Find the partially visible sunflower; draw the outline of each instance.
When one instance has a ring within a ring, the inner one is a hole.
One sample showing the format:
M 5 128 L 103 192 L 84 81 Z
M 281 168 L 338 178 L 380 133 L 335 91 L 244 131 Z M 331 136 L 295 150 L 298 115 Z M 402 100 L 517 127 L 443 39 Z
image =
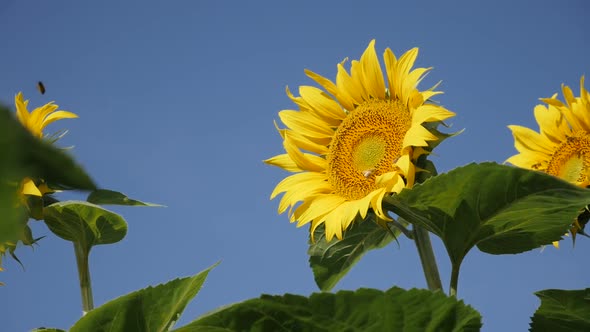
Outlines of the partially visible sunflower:
M 58 110 L 58 106 L 51 102 L 34 109 L 30 114 L 27 108 L 29 101 L 24 99 L 20 91 L 15 97 L 16 115 L 20 123 L 33 135 L 41 139 L 44 138 L 43 131 L 47 125 L 58 120 L 68 118 L 77 118 L 78 116 L 74 113 L 61 110 Z M 30 215 L 38 220 L 41 216 L 30 208 L 27 203 L 30 196 L 41 198 L 44 194 L 54 192 L 40 179 L 33 179 L 26 177 L 20 183 L 17 190 L 20 199 L 20 203 L 28 207 Z M 10 249 L 12 254 L 17 244 L 10 242 L 5 243 L 0 243 L 0 272 L 1 270 L 1 257 Z M 28 244 L 29 240 L 22 243 Z M 55 139 L 50 140 L 55 142 Z
M 55 102 L 50 102 L 42 106 L 35 109 L 29 113 L 27 109 L 29 101 L 23 99 L 23 95 L 20 91 L 15 97 L 16 111 L 17 118 L 21 123 L 26 128 L 35 136 L 41 138 L 43 137 L 43 131 L 47 125 L 58 120 L 69 118 L 77 118 L 78 116 L 74 113 L 61 110 L 57 110 L 59 106 L 53 103 Z
M 575 185 L 585 188 L 590 185 L 590 93 L 584 88 L 584 77 L 582 76 L 580 83 L 580 96 L 576 98 L 569 87 L 562 84 L 562 92 L 565 100 L 565 104 L 557 99 L 557 93 L 550 98 L 539 99 L 548 105 L 537 105 L 534 109 L 534 114 L 539 127 L 538 133 L 528 128 L 515 125 L 508 126 L 512 132 L 515 140 L 515 148 L 519 153 L 509 158 L 507 162 L 519 167 L 541 171 L 563 179 Z M 571 230 L 573 236 L 584 229 L 578 217 Z M 587 215 L 583 211 L 579 217 Z M 558 246 L 557 241 L 553 245 Z
M 430 68 L 411 69 L 419 52 L 417 48 L 410 50 L 397 59 L 389 48 L 384 51 L 385 79 L 372 40 L 358 62 L 352 61 L 349 75 L 343 63 L 337 64 L 336 83 L 306 69 L 306 74 L 326 90 L 310 86 L 300 86 L 299 91 L 300 96 L 295 98 L 287 88 L 287 94 L 300 110 L 284 110 L 279 112 L 279 117 L 287 128 L 279 130 L 286 153 L 269 159 L 264 162 L 295 173 L 281 181 L 271 194 L 271 199 L 284 192 L 277 212 L 282 213 L 289 209 L 290 220 L 300 226 L 311 223 L 311 235 L 320 224 L 325 224 L 326 239 L 330 241 L 335 236 L 340 240 L 344 232 L 358 215 L 364 219 L 371 208 L 381 220 L 391 220 L 382 209 L 382 200 L 385 195 L 396 193 L 414 184 L 417 158 L 426 153 L 429 143 L 438 140 L 437 136 L 424 127 L 424 123 L 444 121 L 455 114 L 440 106 L 427 102 L 432 97 L 442 92 L 432 90 L 418 91 L 417 85 Z
M 62 110 L 58 110 L 58 105 L 54 104 L 54 102 L 50 102 L 40 107 L 36 108 L 30 113 L 27 108 L 29 101 L 24 99 L 22 94 L 20 91 L 15 97 L 16 112 L 17 118 L 19 121 L 30 133 L 39 138 L 43 138 L 43 131 L 47 125 L 58 120 L 69 118 L 77 118 L 78 116 L 74 113 Z M 29 178 L 24 178 L 21 184 L 21 194 L 25 195 L 42 196 L 43 193 L 48 192 L 45 188 L 38 188 L 34 181 Z

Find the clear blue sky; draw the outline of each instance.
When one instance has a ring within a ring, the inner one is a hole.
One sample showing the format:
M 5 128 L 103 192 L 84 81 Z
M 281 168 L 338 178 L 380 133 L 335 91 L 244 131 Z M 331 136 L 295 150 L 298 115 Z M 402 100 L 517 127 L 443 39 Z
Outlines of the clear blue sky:
M 75 145 L 73 153 L 102 187 L 118 190 L 138 199 L 164 204 L 168 208 L 112 208 L 128 219 L 129 233 L 121 243 L 95 248 L 90 256 L 95 299 L 98 305 L 127 292 L 198 272 L 221 259 L 195 300 L 188 306 L 178 326 L 220 306 L 269 293 L 309 294 L 317 290 L 307 259 L 307 228 L 298 229 L 275 211 L 279 201 L 269 201 L 269 194 L 286 172 L 263 164 L 262 160 L 283 152 L 273 123 L 278 111 L 295 107 L 283 92 L 287 84 L 296 92 L 298 85 L 314 83 L 303 74 L 304 67 L 334 79 L 337 63 L 346 57 L 358 59 L 370 40 L 376 38 L 378 55 L 388 46 L 397 54 L 419 46 L 418 66 L 435 68 L 420 87 L 427 88 L 442 79 L 440 102 L 458 115 L 451 122 L 454 129 L 467 129 L 438 148 L 434 161 L 441 172 L 474 161 L 503 161 L 515 153 L 509 123 L 536 127 L 532 111 L 540 97 L 550 97 L 565 82 L 578 93 L 580 75 L 590 75 L 590 23 L 587 19 L 590 5 L 586 0 L 518 2 L 508 1 L 382 1 L 97 1 L 0 1 L 0 101 L 11 105 L 18 90 L 35 106 L 54 100 L 64 109 L 77 113 L 80 119 L 59 121 L 48 130 L 70 129 L 61 146 Z M 590 286 L 590 267 L 587 262 L 590 239 L 581 238 L 573 250 L 569 240 L 558 250 L 548 248 L 512 256 L 492 256 L 473 250 L 464 261 L 458 295 L 482 313 L 485 331 L 524 331 L 539 302 L 532 292 L 549 288 L 584 288 Z M 24 331 L 40 326 L 69 328 L 82 313 L 72 245 L 52 235 L 42 223 L 32 222 L 35 236 L 47 235 L 34 250 L 25 246 L 17 251 L 26 269 L 6 258 L 0 280 L 8 284 L 0 289 L 1 330 Z M 401 239 L 399 249 L 395 244 L 366 256 L 336 289 L 426 287 L 413 243 Z M 449 261 L 438 239 L 434 242 L 445 286 L 449 278 Z M 38 79 L 44 82 L 48 92 L 42 97 L 34 87 Z

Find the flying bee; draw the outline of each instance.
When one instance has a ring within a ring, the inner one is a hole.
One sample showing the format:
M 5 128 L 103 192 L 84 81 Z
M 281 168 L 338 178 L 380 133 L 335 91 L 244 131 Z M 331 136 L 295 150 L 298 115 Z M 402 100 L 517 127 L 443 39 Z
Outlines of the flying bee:
M 44 84 L 40 81 L 38 81 L 37 86 L 38 91 L 43 95 L 45 94 L 46 90 Z

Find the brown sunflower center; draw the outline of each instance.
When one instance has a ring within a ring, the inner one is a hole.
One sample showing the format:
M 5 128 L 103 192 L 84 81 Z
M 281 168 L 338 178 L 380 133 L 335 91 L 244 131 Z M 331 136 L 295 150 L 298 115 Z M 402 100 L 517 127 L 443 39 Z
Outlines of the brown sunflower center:
M 590 134 L 584 131 L 577 131 L 558 147 L 548 164 L 547 169 L 547 173 L 561 178 L 573 184 L 587 186 L 590 179 Z
M 376 176 L 393 171 L 397 160 L 401 155 L 404 138 L 411 125 L 411 118 L 409 110 L 402 104 L 396 101 L 376 100 L 370 100 L 356 107 L 343 121 L 337 129 L 332 139 L 327 157 L 328 166 L 327 171 L 329 181 L 336 194 L 350 200 L 358 200 L 377 188 L 375 181 Z

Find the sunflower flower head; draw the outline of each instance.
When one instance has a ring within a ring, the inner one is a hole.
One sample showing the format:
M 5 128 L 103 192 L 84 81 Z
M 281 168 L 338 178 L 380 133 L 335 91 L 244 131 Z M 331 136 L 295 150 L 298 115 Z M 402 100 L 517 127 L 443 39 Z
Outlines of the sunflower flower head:
M 77 118 L 78 116 L 74 113 L 62 110 L 58 110 L 58 106 L 52 102 L 46 104 L 40 107 L 35 108 L 30 114 L 27 108 L 29 101 L 25 99 L 20 91 L 15 97 L 16 113 L 17 118 L 22 125 L 33 135 L 39 138 L 43 138 L 43 132 L 47 125 L 58 120 L 69 118 Z M 25 178 L 21 183 L 21 188 L 20 192 L 21 196 L 25 195 L 42 196 L 44 193 L 51 192 L 48 188 L 38 187 L 33 180 L 29 178 Z
M 28 112 L 27 108 L 29 101 L 24 99 L 22 93 L 20 92 L 15 96 L 16 112 L 17 118 L 24 127 L 35 136 L 39 138 L 43 138 L 43 131 L 47 125 L 58 120 L 68 118 L 77 118 L 77 114 L 62 110 L 58 110 L 58 106 L 52 102 L 46 104 L 33 110 L 32 112 Z
M 547 105 L 537 105 L 534 109 L 534 115 L 539 126 L 539 132 L 522 126 L 514 125 L 508 126 L 514 137 L 517 154 L 507 159 L 507 162 L 519 167 L 544 172 L 562 179 L 580 187 L 586 188 L 590 186 L 590 93 L 584 88 L 584 77 L 582 76 L 580 83 L 580 90 L 579 97 L 575 97 L 573 92 L 568 86 L 562 85 L 562 92 L 565 102 L 559 101 L 557 93 L 549 98 L 540 99 Z M 587 214 L 583 210 L 579 218 L 575 220 L 571 230 L 573 237 L 577 233 L 583 231 L 583 223 L 587 222 Z
M 433 90 L 419 91 L 417 85 L 430 68 L 412 68 L 418 54 L 417 48 L 408 51 L 398 59 L 388 47 L 384 53 L 385 76 L 378 58 L 373 39 L 359 60 L 352 60 L 349 72 L 345 68 L 345 62 L 337 64 L 337 73 L 335 82 L 306 69 L 306 74 L 324 89 L 306 85 L 299 88 L 299 96 L 294 96 L 287 88 L 287 95 L 298 106 L 298 110 L 284 110 L 279 112 L 279 118 L 287 128 L 277 128 L 281 135 L 286 153 L 265 160 L 266 164 L 274 165 L 294 173 L 281 181 L 271 194 L 271 199 L 284 192 L 278 207 L 279 214 L 288 210 L 290 221 L 300 226 L 311 223 L 311 235 L 320 224 L 325 224 L 326 239 L 330 241 L 335 236 L 342 240 L 342 234 L 358 216 L 364 219 L 371 208 L 380 220 L 391 220 L 382 209 L 382 200 L 385 195 L 396 193 L 414 184 L 417 158 L 426 153 L 429 143 L 439 139 L 423 125 L 430 122 L 440 122 L 455 115 L 441 106 L 427 102 L 431 97 L 441 93 Z

